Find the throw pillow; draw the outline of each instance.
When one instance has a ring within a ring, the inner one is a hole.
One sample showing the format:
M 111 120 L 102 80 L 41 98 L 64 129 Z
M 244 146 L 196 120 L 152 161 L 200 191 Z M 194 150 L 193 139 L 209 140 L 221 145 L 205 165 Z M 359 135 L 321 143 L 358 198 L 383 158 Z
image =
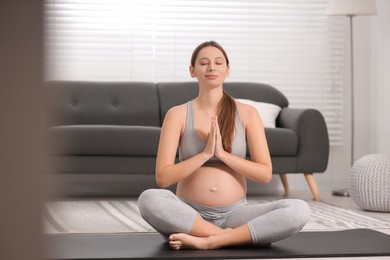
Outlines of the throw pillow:
M 270 103 L 260 102 L 247 99 L 235 99 L 238 101 L 252 106 L 256 109 L 260 116 L 262 120 L 264 127 L 273 128 L 275 128 L 275 125 L 276 119 L 282 108 L 278 106 Z

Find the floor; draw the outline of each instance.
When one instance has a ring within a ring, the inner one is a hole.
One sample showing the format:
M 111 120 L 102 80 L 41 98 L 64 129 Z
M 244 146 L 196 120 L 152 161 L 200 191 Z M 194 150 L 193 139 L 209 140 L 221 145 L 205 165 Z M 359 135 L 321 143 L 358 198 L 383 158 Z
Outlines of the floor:
M 353 200 L 349 197 L 343 197 L 333 196 L 331 191 L 321 191 L 321 200 L 326 203 L 346 209 L 352 210 L 365 215 L 375 218 L 387 221 L 390 221 L 390 213 L 372 212 L 367 211 L 363 210 L 353 202 Z M 371 260 L 390 260 L 390 255 L 385 257 L 361 257 L 353 258 L 349 257 L 335 258 L 301 258 L 307 260 L 349 260 L 353 259 L 364 260 L 366 259 Z M 309 191 L 296 191 L 290 193 L 286 198 L 292 198 L 307 199 L 311 196 Z M 282 194 L 265 194 L 265 196 L 272 198 L 282 197 Z M 376 229 L 376 230 L 386 234 L 390 235 L 390 229 Z
M 328 204 L 357 212 L 368 216 L 386 221 L 390 221 L 390 213 L 372 212 L 366 211 L 361 209 L 354 203 L 350 197 L 341 197 L 333 196 L 331 191 L 321 191 L 321 201 Z M 311 198 L 311 193 L 307 190 L 303 191 L 293 191 L 287 196 L 285 196 L 281 193 L 270 194 L 266 194 L 258 195 L 263 198 L 266 197 L 272 199 L 280 199 L 284 197 L 291 198 L 295 198 L 302 199 L 306 200 Z M 390 255 L 385 257 L 348 257 L 322 258 L 301 258 L 299 259 L 312 260 L 349 260 L 353 259 L 364 260 L 366 259 L 371 260 L 390 260 Z M 385 229 L 376 229 L 376 230 L 384 233 L 390 235 L 390 228 Z M 275 260 L 275 258 L 272 259 Z

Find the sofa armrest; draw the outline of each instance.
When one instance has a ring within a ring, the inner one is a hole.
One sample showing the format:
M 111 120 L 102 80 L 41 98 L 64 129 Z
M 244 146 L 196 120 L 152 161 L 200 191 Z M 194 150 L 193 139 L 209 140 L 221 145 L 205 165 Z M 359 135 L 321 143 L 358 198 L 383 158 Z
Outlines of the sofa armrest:
M 323 116 L 318 110 L 312 109 L 303 109 L 283 108 L 278 117 L 276 123 L 277 127 L 286 128 L 293 130 L 298 134 L 298 143 L 297 164 L 296 168 L 299 173 L 323 172 L 327 169 L 329 154 L 329 138 L 326 124 Z

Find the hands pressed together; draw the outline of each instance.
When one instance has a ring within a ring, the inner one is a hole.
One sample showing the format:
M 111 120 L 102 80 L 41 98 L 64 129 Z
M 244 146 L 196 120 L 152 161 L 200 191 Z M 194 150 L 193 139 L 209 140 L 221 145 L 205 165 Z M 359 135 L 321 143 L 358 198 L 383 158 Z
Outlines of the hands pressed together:
M 207 157 L 211 158 L 214 156 L 218 158 L 218 159 L 222 159 L 219 157 L 225 152 L 223 148 L 222 141 L 222 137 L 221 137 L 219 125 L 217 116 L 213 116 L 212 119 L 211 127 L 209 135 L 207 144 L 203 152 Z

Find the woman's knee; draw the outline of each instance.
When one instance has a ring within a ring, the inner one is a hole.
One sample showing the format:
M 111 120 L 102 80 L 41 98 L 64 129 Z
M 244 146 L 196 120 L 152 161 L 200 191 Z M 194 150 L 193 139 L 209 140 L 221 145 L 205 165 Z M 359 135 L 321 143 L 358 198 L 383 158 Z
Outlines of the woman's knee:
M 290 199 L 288 201 L 290 212 L 289 216 L 290 215 L 289 219 L 290 219 L 292 225 L 294 225 L 298 230 L 302 229 L 305 224 L 309 221 L 311 213 L 310 206 L 305 201 L 297 199 Z
M 150 189 L 143 191 L 140 195 L 138 199 L 138 205 L 141 215 L 145 217 L 151 213 L 156 212 L 157 209 L 158 211 L 159 205 L 163 205 L 162 200 L 166 200 L 167 197 L 171 197 L 173 194 L 171 191 L 162 189 Z
M 168 234 L 182 232 L 189 232 L 193 225 L 196 214 L 195 210 L 183 202 L 171 191 L 162 189 L 151 189 L 143 192 L 139 197 L 138 202 L 138 206 L 141 214 L 144 219 L 159 232 L 162 234 Z

